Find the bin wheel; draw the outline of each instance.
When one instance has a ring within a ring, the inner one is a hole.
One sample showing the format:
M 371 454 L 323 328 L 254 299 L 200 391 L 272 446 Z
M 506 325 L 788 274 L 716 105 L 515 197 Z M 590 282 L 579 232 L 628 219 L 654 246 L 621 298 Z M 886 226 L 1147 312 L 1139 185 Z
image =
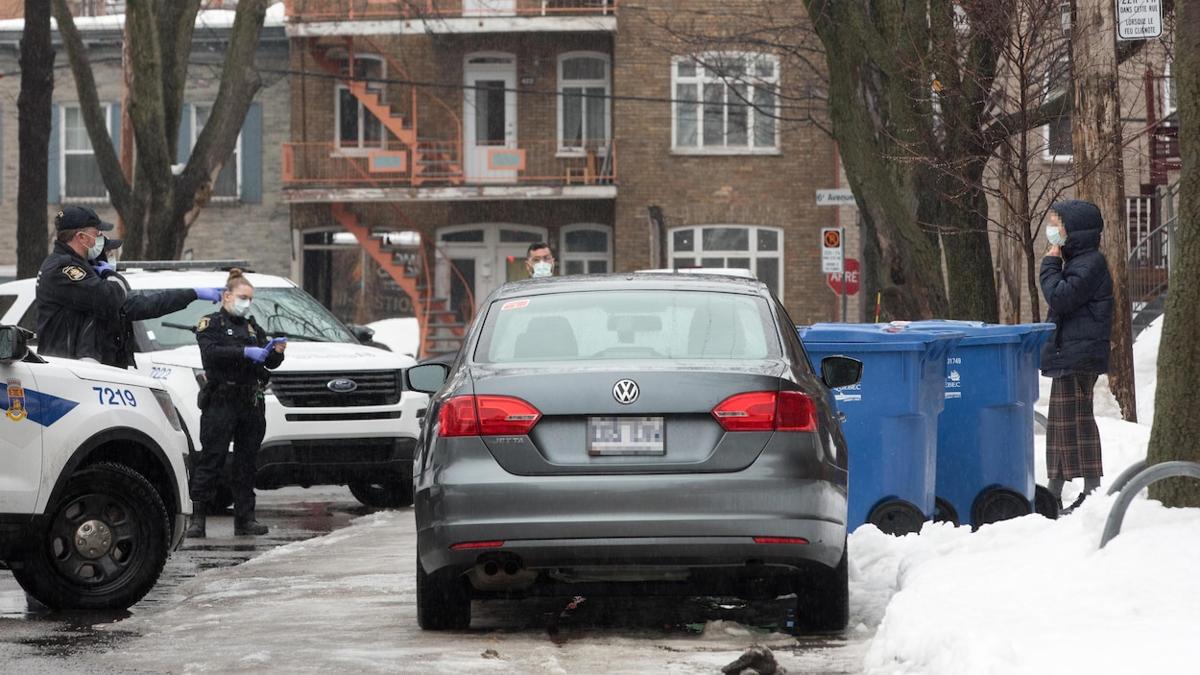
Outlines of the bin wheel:
M 868 518 L 868 522 L 876 526 L 884 533 L 899 536 L 919 532 L 926 519 L 925 515 L 914 505 L 906 501 L 894 499 L 880 503 L 872 510 Z
M 1004 488 L 993 488 L 984 491 L 975 500 L 972 507 L 972 521 L 973 527 L 977 528 L 983 525 L 1032 514 L 1032 507 L 1029 500 L 1014 491 Z
M 1061 504 L 1060 500 L 1053 495 L 1047 487 L 1040 485 L 1035 486 L 1034 505 L 1034 511 L 1039 514 L 1045 517 L 1053 520 L 1058 518 L 1060 514 Z
M 933 521 L 950 523 L 956 526 L 960 524 L 959 517 L 957 511 L 949 501 L 937 496 L 935 499 L 935 509 Z

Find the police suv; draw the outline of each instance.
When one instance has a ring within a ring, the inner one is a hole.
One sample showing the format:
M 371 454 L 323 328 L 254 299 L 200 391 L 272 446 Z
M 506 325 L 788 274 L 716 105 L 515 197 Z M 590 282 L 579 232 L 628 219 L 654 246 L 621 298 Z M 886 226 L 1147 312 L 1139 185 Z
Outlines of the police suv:
M 169 554 L 183 539 L 185 517 L 191 513 L 185 465 L 188 443 L 170 396 L 160 383 L 137 373 L 86 362 L 35 356 L 26 347 L 27 330 L 0 324 L 0 494 L 0 568 L 8 568 L 28 594 L 49 607 L 65 609 L 123 609 L 139 601 L 155 583 Z
M 412 504 L 412 458 L 419 429 L 418 416 L 428 403 L 426 395 L 402 389 L 402 373 L 416 361 L 369 344 L 370 329 L 346 326 L 303 290 L 286 278 L 266 274 L 246 273 L 256 292 L 250 315 L 272 336 L 288 337 L 287 359 L 272 375 L 265 399 L 266 433 L 257 461 L 256 487 L 263 490 L 287 486 L 346 485 L 363 505 L 396 508 Z M 134 322 L 137 370 L 161 382 L 173 397 L 194 452 L 200 451 L 197 396 L 205 379 L 194 331 L 199 319 L 219 309 L 213 302 L 197 300 L 181 311 L 156 319 Z M 117 268 L 134 292 L 164 289 L 224 287 L 228 274 L 219 268 L 246 264 L 237 261 L 121 262 Z M 36 324 L 35 281 L 28 279 L 0 284 L 0 321 L 32 328 Z M 222 509 L 232 503 L 232 494 L 226 486 L 219 491 L 214 506 Z

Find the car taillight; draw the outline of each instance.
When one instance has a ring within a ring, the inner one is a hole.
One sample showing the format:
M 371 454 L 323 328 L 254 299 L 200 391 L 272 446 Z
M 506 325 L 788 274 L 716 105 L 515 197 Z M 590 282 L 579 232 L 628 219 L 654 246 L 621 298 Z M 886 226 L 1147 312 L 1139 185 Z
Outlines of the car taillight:
M 809 544 L 809 540 L 799 537 L 755 536 L 752 540 L 757 544 L 783 544 L 800 545 Z
M 713 409 L 712 414 L 726 432 L 751 431 L 816 431 L 815 407 L 811 399 L 801 392 L 793 391 L 775 392 L 763 391 L 738 394 L 725 399 Z
M 493 540 L 491 541 L 481 541 L 463 542 L 452 544 L 449 548 L 452 550 L 476 550 L 481 549 L 500 548 L 506 543 L 502 540 Z
M 541 413 L 529 403 L 518 398 L 492 395 L 475 396 L 456 396 L 445 402 L 439 412 L 440 434 L 445 437 L 466 436 L 527 435 L 541 418 Z

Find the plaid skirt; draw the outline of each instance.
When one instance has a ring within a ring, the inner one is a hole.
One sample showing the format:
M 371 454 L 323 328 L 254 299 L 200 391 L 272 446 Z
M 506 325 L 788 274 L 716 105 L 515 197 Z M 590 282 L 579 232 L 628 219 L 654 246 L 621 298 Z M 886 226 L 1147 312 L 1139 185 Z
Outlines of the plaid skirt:
M 1098 377 L 1097 373 L 1074 373 L 1053 379 L 1048 413 L 1046 450 L 1048 478 L 1068 480 L 1078 477 L 1099 477 L 1103 474 L 1100 436 L 1093 412 L 1093 390 Z

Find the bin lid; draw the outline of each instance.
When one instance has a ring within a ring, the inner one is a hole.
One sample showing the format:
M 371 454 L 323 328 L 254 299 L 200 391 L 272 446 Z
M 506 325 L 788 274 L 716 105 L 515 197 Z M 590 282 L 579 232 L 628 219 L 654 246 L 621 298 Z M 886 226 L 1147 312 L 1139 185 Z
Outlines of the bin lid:
M 953 330 L 924 331 L 898 324 L 865 324 L 820 323 L 809 326 L 797 326 L 799 334 L 804 345 L 840 346 L 859 351 L 925 351 L 934 343 L 950 341 L 956 342 L 965 336 L 965 332 Z
M 992 324 L 974 321 L 950 320 L 923 320 L 906 323 L 907 325 L 918 330 L 944 331 L 948 330 L 962 333 L 966 336 L 959 344 L 966 347 L 993 344 L 1039 344 L 1049 336 L 1041 334 L 1052 332 L 1057 327 L 1053 324 L 1047 323 L 1021 324 Z

